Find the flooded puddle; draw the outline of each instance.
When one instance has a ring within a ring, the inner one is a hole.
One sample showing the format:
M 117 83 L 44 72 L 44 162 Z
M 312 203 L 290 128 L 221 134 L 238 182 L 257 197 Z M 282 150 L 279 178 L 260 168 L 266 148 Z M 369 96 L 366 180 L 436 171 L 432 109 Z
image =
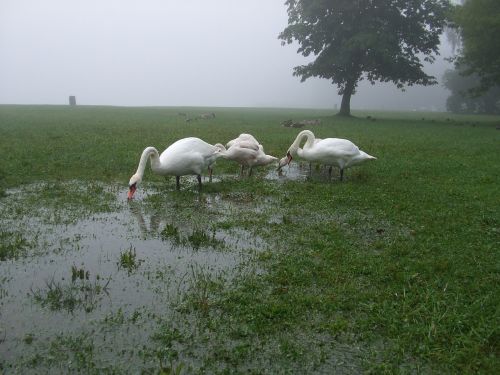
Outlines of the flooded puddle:
M 275 169 L 270 169 L 265 178 L 269 180 L 285 181 L 289 180 L 296 181 L 303 181 L 311 178 L 311 171 L 313 180 L 329 180 L 329 174 L 327 166 L 313 164 L 311 170 L 308 162 L 293 162 L 279 171 Z M 338 179 L 338 174 L 339 172 L 337 168 L 333 168 L 331 179 Z
M 1 227 L 10 229 L 9 236 L 20 232 L 26 248 L 22 255 L 9 257 L 0 262 L 0 368 L 25 373 L 31 368 L 34 374 L 40 364 L 46 369 L 57 369 L 57 360 L 50 361 L 51 350 L 62 345 L 62 350 L 71 350 L 73 340 L 80 342 L 79 346 L 90 340 L 94 349 L 93 360 L 104 365 L 127 359 L 126 369 L 136 373 L 141 367 L 140 348 L 147 346 L 155 326 L 184 304 L 202 302 L 209 297 L 206 285 L 213 283 L 228 284 L 235 275 L 250 264 L 250 260 L 267 246 L 263 239 L 246 229 L 230 224 L 227 219 L 242 212 L 258 211 L 260 206 L 215 194 L 166 199 L 164 195 L 143 189 L 138 191 L 136 200 L 128 203 L 122 187 L 112 187 L 110 202 L 113 210 L 79 216 L 74 212 L 70 215 L 64 205 L 52 210 L 22 208 L 39 193 L 39 188 L 33 187 L 8 191 L 8 197 L 0 201 Z M 192 201 L 187 206 L 183 206 L 183 198 Z M 69 215 L 73 220 L 57 220 Z

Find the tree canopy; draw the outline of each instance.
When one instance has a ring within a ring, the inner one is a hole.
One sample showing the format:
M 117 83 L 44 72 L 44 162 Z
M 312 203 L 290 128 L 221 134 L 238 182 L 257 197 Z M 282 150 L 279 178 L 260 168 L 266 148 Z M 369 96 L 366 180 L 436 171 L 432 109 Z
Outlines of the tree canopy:
M 452 17 L 454 22 L 460 33 L 462 40 L 462 49 L 456 63 L 466 75 L 475 74 L 480 78 L 478 87 L 476 85 L 476 93 L 480 94 L 495 86 L 500 86 L 500 0 L 466 0 L 463 5 L 455 7 Z
M 302 81 L 312 77 L 329 78 L 337 87 L 342 99 L 340 115 L 350 115 L 350 101 L 360 80 L 367 79 L 373 84 L 378 81 L 385 82 L 392 82 L 399 88 L 415 84 L 428 85 L 436 83 L 435 77 L 425 74 L 422 60 L 432 62 L 438 53 L 439 37 L 443 30 L 446 13 L 450 5 L 448 1 L 428 0 L 287 0 L 288 26 L 278 35 L 284 45 L 297 41 L 300 45 L 298 52 L 305 56 L 314 55 L 315 60 L 306 65 L 294 67 L 294 75 L 300 76 Z
M 477 114 L 481 113 L 488 114 L 500 114 L 500 86 L 493 87 L 484 92 L 479 95 L 470 96 L 470 90 L 478 86 L 480 82 L 480 78 L 475 74 L 465 76 L 460 70 L 447 70 L 443 77 L 444 86 L 451 91 L 451 95 L 448 97 L 446 105 L 448 110 L 455 113 L 466 113 Z

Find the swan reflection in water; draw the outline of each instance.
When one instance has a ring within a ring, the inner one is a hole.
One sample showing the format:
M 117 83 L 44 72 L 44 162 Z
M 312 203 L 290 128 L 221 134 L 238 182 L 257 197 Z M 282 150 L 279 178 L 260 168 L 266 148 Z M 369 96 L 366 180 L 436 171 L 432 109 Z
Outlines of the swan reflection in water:
M 148 210 L 144 209 L 142 202 L 138 201 L 128 200 L 128 205 L 129 211 L 136 220 L 141 234 L 143 238 L 154 237 L 158 237 L 167 226 L 174 225 L 180 229 L 185 226 L 179 222 L 179 219 L 175 212 L 172 212 L 171 215 L 167 214 L 165 209 L 150 209 Z M 208 198 L 201 194 L 196 197 L 196 199 L 200 205 L 206 205 L 211 203 L 206 201 Z
M 142 206 L 133 202 L 129 202 L 129 210 L 131 214 L 135 217 L 139 226 L 140 231 L 143 237 L 147 237 L 150 235 L 154 236 L 159 234 L 161 230 L 160 226 L 162 219 L 158 211 L 155 211 L 153 214 L 149 215 L 149 228 L 142 211 Z

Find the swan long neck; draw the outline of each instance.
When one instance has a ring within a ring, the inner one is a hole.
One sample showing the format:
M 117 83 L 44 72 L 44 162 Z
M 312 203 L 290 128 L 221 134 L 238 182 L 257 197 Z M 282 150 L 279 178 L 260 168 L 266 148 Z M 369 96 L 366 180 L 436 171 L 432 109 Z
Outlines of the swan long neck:
M 305 130 L 300 132 L 297 136 L 295 140 L 292 144 L 289 149 L 289 151 L 292 155 L 292 156 L 296 157 L 300 145 L 304 138 L 307 138 L 306 145 L 305 143 L 304 147 L 309 147 L 313 145 L 315 140 L 315 136 L 312 132 L 308 130 Z
M 151 167 L 153 171 L 160 169 L 160 165 L 159 154 L 156 148 L 152 147 L 147 147 L 142 153 L 139 164 L 136 173 L 142 180 L 147 163 L 147 162 L 150 157 L 151 161 Z

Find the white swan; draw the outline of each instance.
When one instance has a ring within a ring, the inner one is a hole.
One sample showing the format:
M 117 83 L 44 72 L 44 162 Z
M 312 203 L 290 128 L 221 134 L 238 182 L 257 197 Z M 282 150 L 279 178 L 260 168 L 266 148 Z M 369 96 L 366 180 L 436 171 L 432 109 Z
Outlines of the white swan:
M 248 144 L 253 144 L 257 146 L 258 148 L 259 143 L 256 139 L 256 138 L 249 134 L 243 133 L 236 138 L 230 141 L 226 144 L 226 148 L 229 148 L 234 145 L 243 142 L 248 142 Z
M 232 140 L 227 143 L 228 150 L 221 152 L 223 158 L 235 161 L 241 165 L 240 175 L 243 174 L 244 167 L 250 167 L 248 175 L 252 176 L 253 167 L 260 166 L 264 166 L 278 160 L 276 157 L 265 154 L 263 147 L 251 134 L 241 134 L 238 138 Z
M 214 164 L 216 160 L 221 154 L 221 144 L 211 145 L 198 138 L 192 137 L 177 140 L 159 155 L 158 151 L 153 147 L 147 147 L 142 153 L 136 173 L 130 178 L 129 185 L 128 199 L 132 199 L 137 187 L 142 180 L 148 159 L 151 159 L 151 168 L 153 173 L 166 176 L 171 175 L 176 177 L 176 189 L 180 190 L 180 176 L 189 175 L 196 175 L 201 190 L 201 174 L 204 169 L 208 168 L 211 176 L 211 168 Z
M 332 166 L 337 166 L 340 170 L 340 180 L 343 180 L 343 173 L 345 169 L 361 163 L 367 160 L 375 160 L 376 158 L 359 149 L 355 144 L 348 140 L 337 138 L 328 138 L 317 141 L 313 133 L 307 129 L 299 133 L 287 152 L 287 156 L 280 160 L 278 170 L 290 163 L 293 158 L 297 156 L 312 163 L 314 162 L 330 166 L 329 174 Z M 305 139 L 307 139 L 302 149 L 299 147 L 301 143 Z

